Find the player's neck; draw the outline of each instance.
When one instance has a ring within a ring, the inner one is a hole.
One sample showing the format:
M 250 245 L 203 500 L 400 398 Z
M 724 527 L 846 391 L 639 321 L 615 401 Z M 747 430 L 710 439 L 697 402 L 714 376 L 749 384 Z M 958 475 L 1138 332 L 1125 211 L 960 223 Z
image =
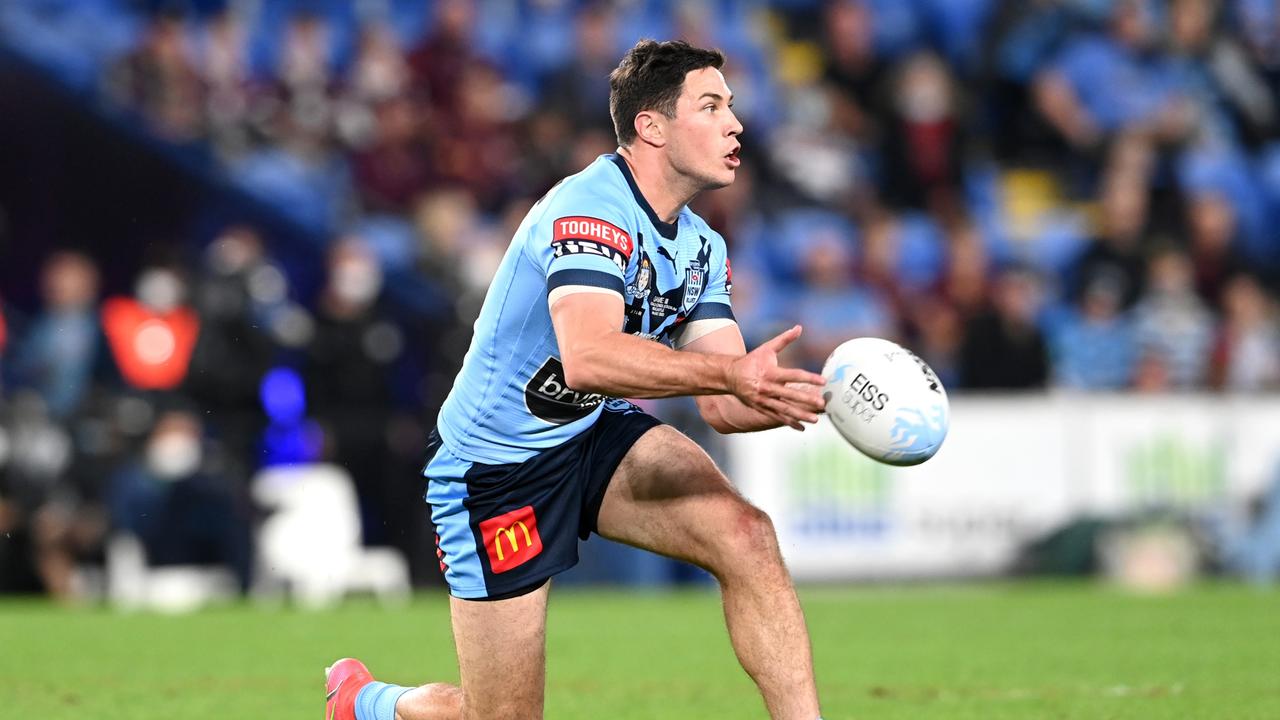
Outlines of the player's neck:
M 648 152 L 636 152 L 631 148 L 619 148 L 618 153 L 627 164 L 641 194 L 662 222 L 674 223 L 681 211 L 700 191 L 687 178 L 675 171 L 665 159 L 656 153 Z

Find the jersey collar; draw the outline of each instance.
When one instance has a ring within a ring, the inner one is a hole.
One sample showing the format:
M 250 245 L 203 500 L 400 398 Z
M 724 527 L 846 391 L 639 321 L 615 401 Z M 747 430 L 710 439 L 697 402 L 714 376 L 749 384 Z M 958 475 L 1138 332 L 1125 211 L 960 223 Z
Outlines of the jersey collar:
M 679 218 L 673 223 L 663 222 L 656 214 L 651 206 L 641 193 L 625 160 L 618 153 L 612 153 L 605 156 L 617 165 L 631 190 L 636 202 L 646 213 L 650 220 L 661 236 L 669 240 L 673 240 L 677 237 Z

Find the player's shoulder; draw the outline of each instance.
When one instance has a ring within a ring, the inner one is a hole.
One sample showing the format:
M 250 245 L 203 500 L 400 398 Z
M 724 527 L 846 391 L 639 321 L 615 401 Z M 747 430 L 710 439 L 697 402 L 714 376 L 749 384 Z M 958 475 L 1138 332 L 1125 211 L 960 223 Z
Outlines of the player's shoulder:
M 546 216 L 552 219 L 563 216 L 600 214 L 608 217 L 601 218 L 612 222 L 625 221 L 630 224 L 635 213 L 632 207 L 634 203 L 624 178 L 609 155 L 602 155 L 581 171 L 564 179 L 549 195 Z

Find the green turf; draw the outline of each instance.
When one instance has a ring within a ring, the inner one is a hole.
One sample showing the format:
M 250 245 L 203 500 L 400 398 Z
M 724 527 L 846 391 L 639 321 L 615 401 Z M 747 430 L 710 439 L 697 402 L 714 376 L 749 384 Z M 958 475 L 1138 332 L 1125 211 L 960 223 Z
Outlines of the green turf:
M 838 718 L 1231 718 L 1280 719 L 1280 595 L 1236 586 L 1207 586 L 1168 597 L 1139 597 L 1091 585 L 996 585 L 852 589 L 812 588 L 801 592 L 812 630 L 826 718 Z M 137 720 L 318 719 L 322 714 L 321 668 L 338 655 L 359 655 L 384 680 L 405 683 L 456 678 L 444 598 L 430 595 L 399 611 L 359 602 L 325 614 L 235 606 L 187 616 L 123 615 L 104 610 L 62 609 L 38 601 L 0 601 L 0 718 Z M 736 718 L 765 716 L 751 685 L 735 664 L 714 593 L 628 594 L 558 590 L 551 596 L 547 706 L 548 718 Z

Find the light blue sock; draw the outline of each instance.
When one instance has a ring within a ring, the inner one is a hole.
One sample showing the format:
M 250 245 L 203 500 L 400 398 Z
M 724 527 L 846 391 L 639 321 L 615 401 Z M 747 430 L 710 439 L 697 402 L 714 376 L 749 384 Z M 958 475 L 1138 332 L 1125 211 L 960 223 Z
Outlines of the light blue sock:
M 413 688 L 374 681 L 361 688 L 355 700 L 355 713 L 357 720 L 395 720 L 395 705 L 399 698 Z

